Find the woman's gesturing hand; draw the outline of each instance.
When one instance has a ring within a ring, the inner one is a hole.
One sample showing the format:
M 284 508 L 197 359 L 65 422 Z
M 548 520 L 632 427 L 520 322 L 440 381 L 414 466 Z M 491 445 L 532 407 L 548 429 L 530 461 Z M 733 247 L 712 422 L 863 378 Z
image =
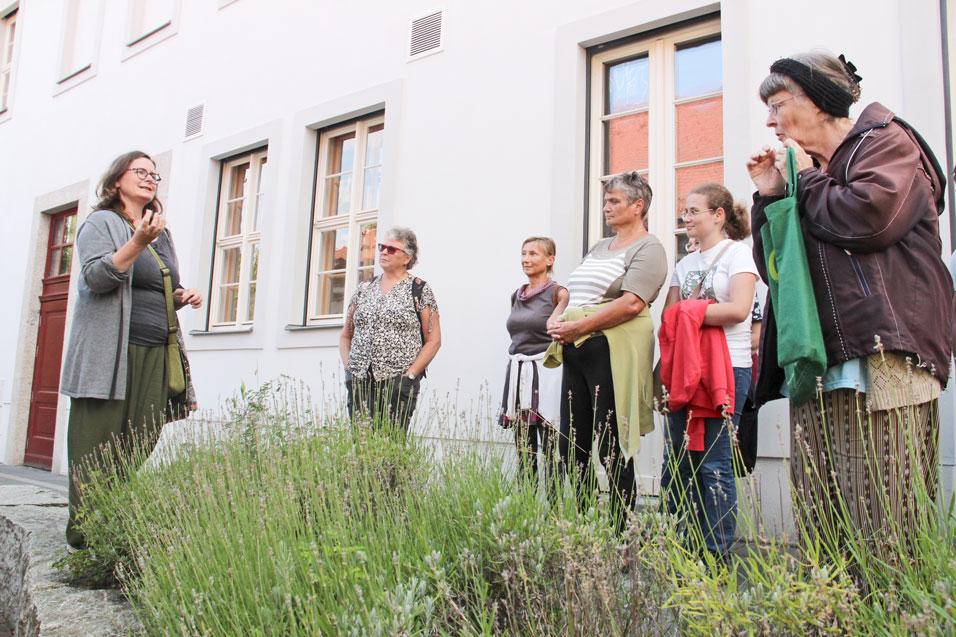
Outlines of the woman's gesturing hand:
M 165 228 L 165 215 L 153 211 L 145 210 L 140 220 L 136 223 L 133 238 L 140 246 L 145 247 L 151 243 L 162 233 Z
M 173 292 L 174 300 L 179 307 L 190 305 L 196 309 L 200 308 L 202 305 L 202 295 L 195 289 L 184 289 L 180 288 Z
M 747 163 L 747 169 L 753 182 L 761 195 L 768 196 L 780 195 L 784 193 L 786 183 L 783 175 L 776 165 L 777 154 L 769 146 L 765 146 L 760 150 L 753 153 Z

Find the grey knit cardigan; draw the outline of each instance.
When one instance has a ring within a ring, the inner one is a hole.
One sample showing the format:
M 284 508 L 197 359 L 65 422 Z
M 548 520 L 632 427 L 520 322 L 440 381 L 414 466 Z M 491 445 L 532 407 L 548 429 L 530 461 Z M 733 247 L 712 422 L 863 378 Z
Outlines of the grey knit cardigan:
M 113 264 L 112 255 L 132 237 L 132 229 L 120 215 L 110 210 L 98 210 L 90 214 L 78 230 L 74 244 L 80 266 L 69 341 L 64 361 L 60 389 L 61 394 L 75 398 L 89 398 L 125 400 L 127 393 L 127 359 L 132 299 L 131 269 L 121 273 Z M 195 402 L 195 393 L 189 376 L 187 363 L 187 388 L 185 400 L 187 404 Z M 185 348 L 180 330 L 178 337 L 185 358 Z M 178 265 L 174 247 L 171 254 Z

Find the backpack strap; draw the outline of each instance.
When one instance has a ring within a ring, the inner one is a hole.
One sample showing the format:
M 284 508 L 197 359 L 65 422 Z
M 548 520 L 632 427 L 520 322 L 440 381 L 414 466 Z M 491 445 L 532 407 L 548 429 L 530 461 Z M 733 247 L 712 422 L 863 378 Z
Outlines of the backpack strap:
M 419 321 L 421 341 L 424 347 L 425 339 L 424 325 L 422 317 L 422 312 L 424 308 L 422 304 L 422 300 L 423 292 L 426 282 L 418 277 L 413 277 L 412 282 L 412 296 L 414 308 Z M 422 377 L 426 377 L 428 371 L 423 369 Z
M 938 214 L 942 214 L 945 204 L 945 190 L 947 183 L 946 174 L 941 167 L 937 158 L 929 145 L 919 132 L 907 122 L 898 116 L 894 116 L 893 121 L 901 126 L 910 133 L 920 147 L 922 152 L 929 160 L 930 166 L 936 173 L 941 185 L 941 191 L 937 203 L 937 208 Z

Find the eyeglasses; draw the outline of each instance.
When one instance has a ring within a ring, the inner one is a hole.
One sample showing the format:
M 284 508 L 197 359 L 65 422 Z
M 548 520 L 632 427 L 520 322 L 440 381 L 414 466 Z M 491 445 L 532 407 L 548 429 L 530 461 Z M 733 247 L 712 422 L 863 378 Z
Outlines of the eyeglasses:
M 390 256 L 400 251 L 407 254 L 406 250 L 396 247 L 380 243 L 377 244 L 377 248 L 380 253 L 383 252 Z
M 686 208 L 681 211 L 680 218 L 685 219 L 694 218 L 703 212 L 713 212 L 717 209 L 706 209 Z
M 804 95 L 802 94 L 795 94 L 771 104 L 768 103 L 768 112 L 770 116 L 775 116 L 778 114 L 780 106 L 786 102 Z
M 131 172 L 135 173 L 140 180 L 144 180 L 148 177 L 152 178 L 154 182 L 158 183 L 163 180 L 159 173 L 149 171 L 143 168 L 131 168 L 126 172 Z

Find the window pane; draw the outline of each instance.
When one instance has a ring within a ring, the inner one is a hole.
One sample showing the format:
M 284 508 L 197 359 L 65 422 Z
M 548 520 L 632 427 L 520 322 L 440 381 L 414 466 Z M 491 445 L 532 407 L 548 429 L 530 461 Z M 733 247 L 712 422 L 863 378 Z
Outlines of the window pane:
M 221 250 L 221 255 L 219 285 L 220 296 L 219 303 L 219 322 L 227 322 L 234 323 L 237 319 L 238 310 L 239 288 L 238 282 L 240 277 L 241 257 L 241 247 L 233 247 Z
M 355 148 L 355 132 L 333 138 L 330 144 L 329 160 L 326 174 L 350 173 L 353 168 Z
M 723 161 L 709 163 L 700 165 L 682 167 L 677 169 L 675 183 L 677 198 L 677 208 L 675 212 L 678 219 L 678 227 L 682 227 L 679 216 L 685 205 L 685 198 L 689 190 L 701 184 L 709 182 L 723 183 Z
M 348 214 L 351 206 L 351 174 L 344 174 L 340 176 L 330 177 L 326 179 L 326 191 L 325 216 L 333 216 L 341 214 Z
M 236 321 L 238 305 L 238 284 L 231 286 L 220 286 L 220 296 L 219 315 L 218 322 L 223 323 L 233 323 Z
M 680 49 L 676 53 L 676 99 L 682 99 L 717 92 L 722 89 L 722 66 L 721 41 L 717 40 Z
M 689 250 L 687 248 L 689 239 L 686 233 L 678 233 L 675 237 L 676 246 L 675 255 L 675 264 L 688 254 L 689 254 Z
M 226 204 L 226 212 L 220 234 L 220 238 L 235 236 L 241 234 L 241 227 L 243 204 L 242 199 Z
M 377 222 L 372 222 L 361 225 L 360 229 L 359 268 L 374 267 L 375 259 L 377 254 L 376 247 Z
M 63 239 L 63 244 L 72 244 L 75 238 L 76 224 L 76 215 L 71 213 L 66 219 L 65 229 Z
M 256 185 L 256 192 L 254 205 L 255 207 L 252 222 L 252 231 L 256 231 L 259 229 L 259 225 L 261 210 L 261 203 L 264 192 L 262 188 L 263 188 L 265 169 L 267 161 L 267 157 L 262 157 L 259 163 L 258 179 Z
M 220 272 L 220 284 L 222 285 L 238 283 L 239 279 L 241 260 L 241 253 L 239 247 L 223 249 L 220 253 L 221 257 Z
M 379 124 L 369 128 L 366 147 L 366 156 L 365 167 L 380 166 L 383 162 L 383 158 L 384 124 Z
M 649 101 L 649 59 L 645 57 L 615 64 L 608 67 L 608 94 L 606 114 L 610 114 L 632 110 L 647 106 Z
M 377 209 L 379 205 L 382 175 L 382 167 L 365 168 L 362 210 L 368 210 Z
M 245 185 L 249 168 L 249 163 L 248 162 L 231 167 L 229 173 L 229 184 L 228 199 L 232 200 L 243 197 L 245 192 Z
M 722 95 L 683 103 L 676 105 L 676 131 L 677 139 L 676 158 L 678 162 L 691 161 L 721 156 L 723 152 L 722 117 Z
M 47 276 L 57 276 L 59 273 L 59 269 L 61 258 L 61 249 L 54 249 L 50 255 L 50 261 Z
M 345 273 L 322 273 L 317 276 L 317 287 L 315 315 L 322 315 L 343 314 L 344 305 Z
M 67 246 L 62 249 L 57 275 L 65 275 L 70 273 L 73 253 L 73 246 Z
M 258 243 L 250 245 L 250 265 L 249 280 L 253 282 L 257 281 L 258 275 L 259 256 L 260 252 Z
M 348 228 L 341 228 L 333 230 L 321 231 L 319 242 L 320 250 L 319 269 L 323 271 L 338 269 L 345 269 L 347 260 L 348 240 Z
M 633 170 L 646 170 L 648 166 L 648 112 L 644 112 L 615 119 L 605 122 L 605 146 L 606 150 L 605 169 L 605 174 L 613 174 Z

